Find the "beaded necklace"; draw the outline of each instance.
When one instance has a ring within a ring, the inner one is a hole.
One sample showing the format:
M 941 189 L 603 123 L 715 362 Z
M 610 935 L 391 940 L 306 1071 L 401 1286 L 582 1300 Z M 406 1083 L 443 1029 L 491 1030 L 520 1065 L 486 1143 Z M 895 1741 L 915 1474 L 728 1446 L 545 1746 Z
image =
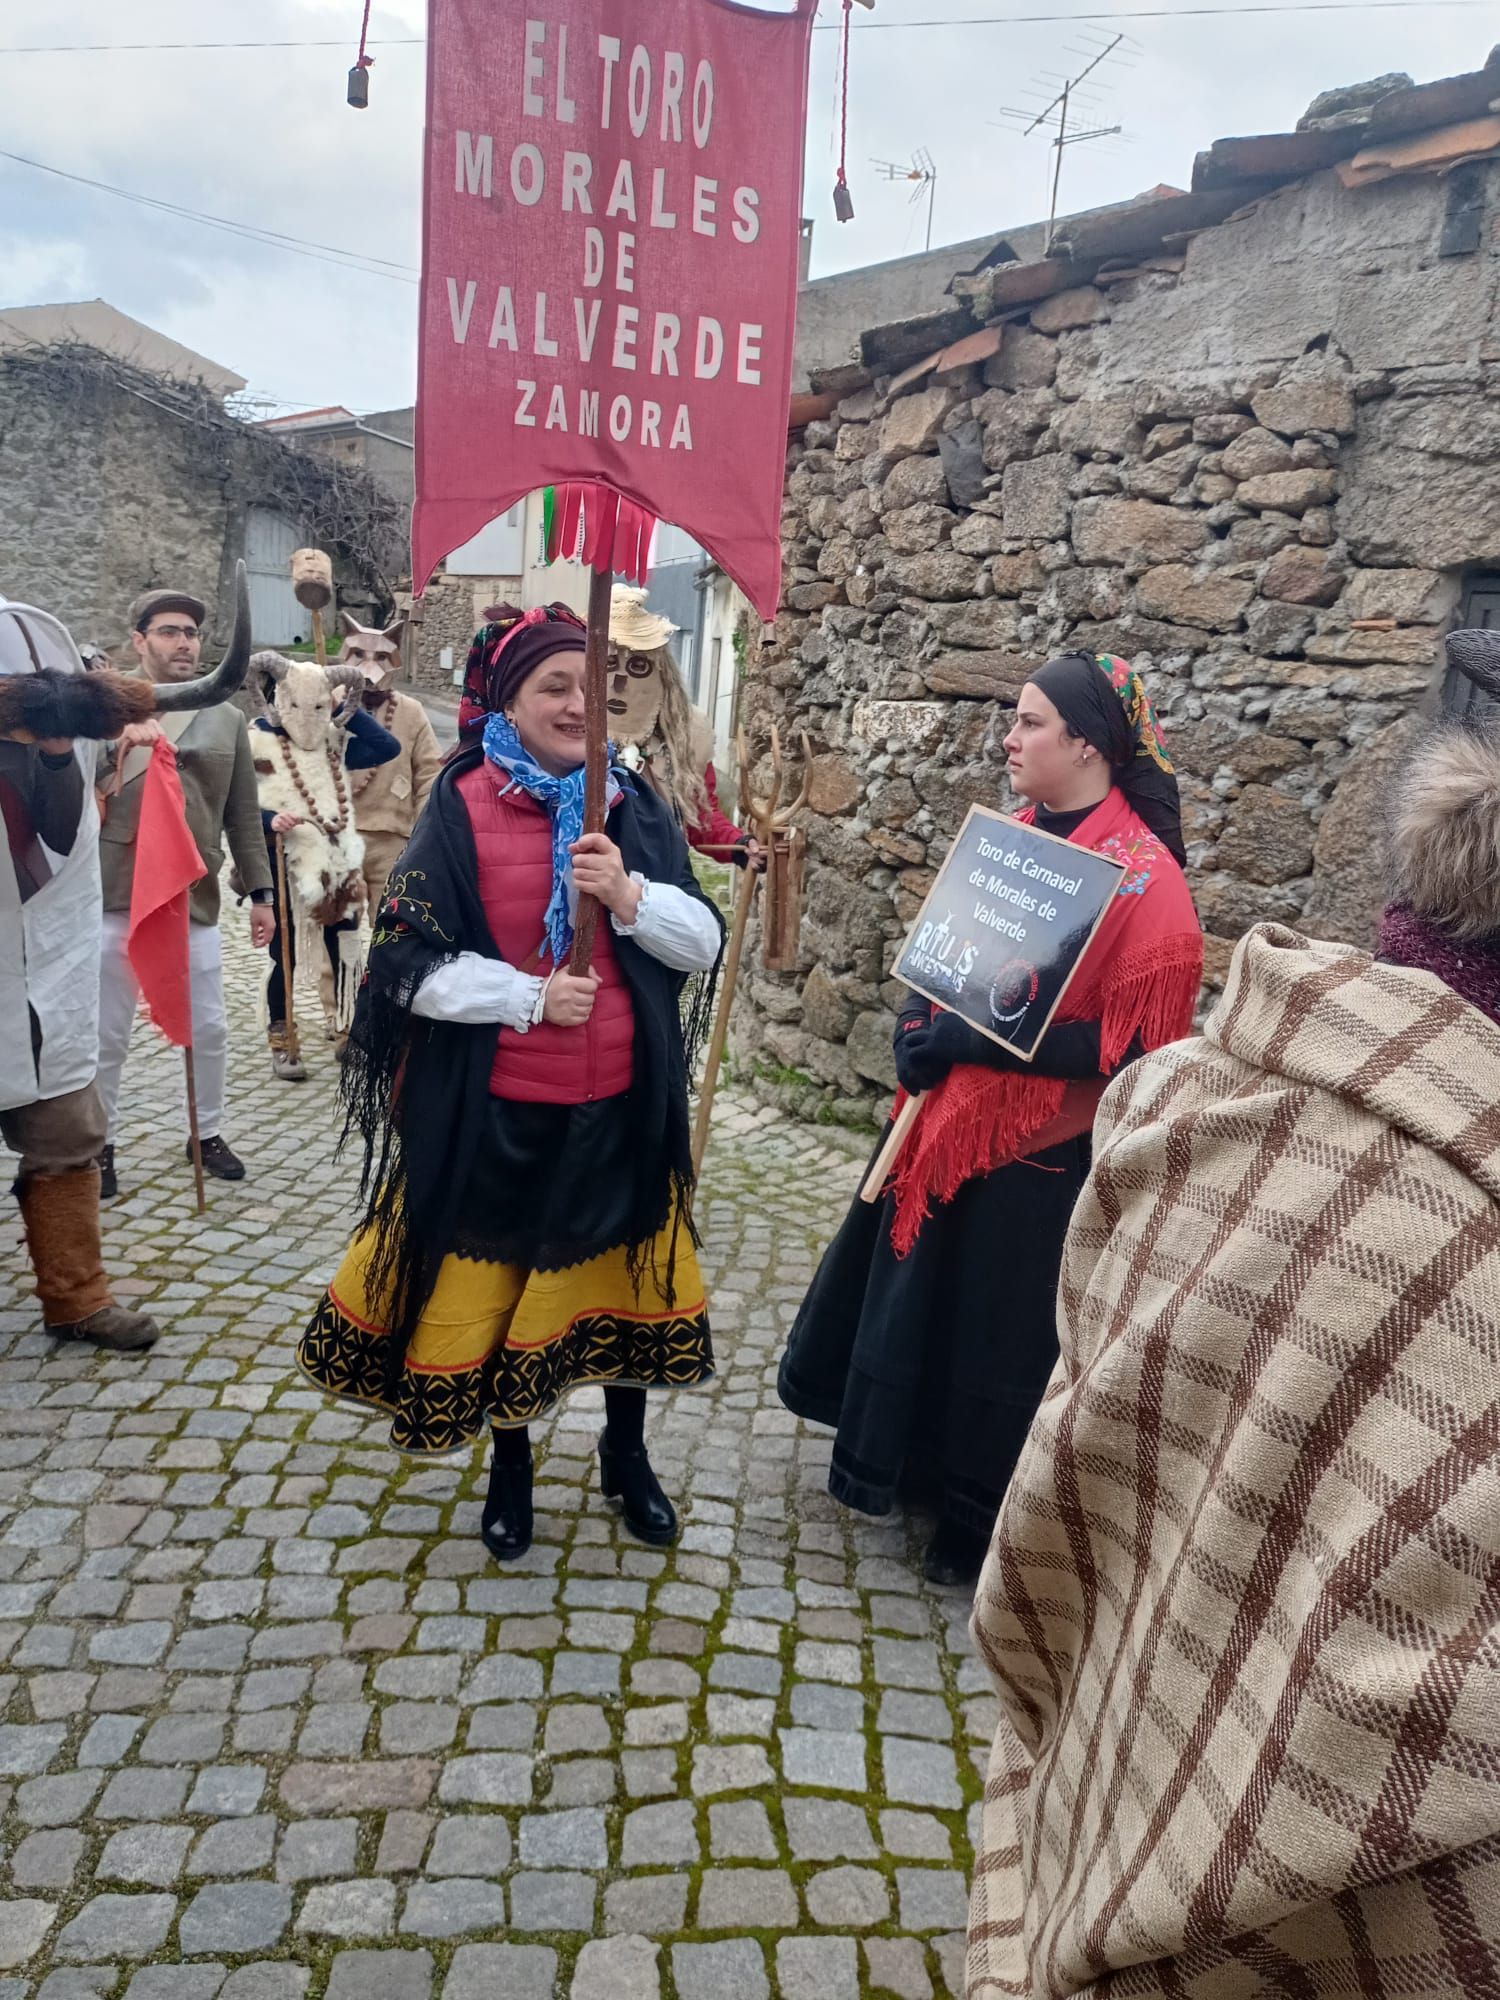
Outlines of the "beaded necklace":
M 306 809 L 305 817 L 330 840 L 338 839 L 347 828 L 350 816 L 350 805 L 341 755 L 329 746 L 325 752 L 338 803 L 338 818 L 332 822 L 324 820 L 319 813 L 315 801 L 300 772 L 290 756 L 290 747 L 285 736 L 277 736 L 277 741 L 284 766 Z

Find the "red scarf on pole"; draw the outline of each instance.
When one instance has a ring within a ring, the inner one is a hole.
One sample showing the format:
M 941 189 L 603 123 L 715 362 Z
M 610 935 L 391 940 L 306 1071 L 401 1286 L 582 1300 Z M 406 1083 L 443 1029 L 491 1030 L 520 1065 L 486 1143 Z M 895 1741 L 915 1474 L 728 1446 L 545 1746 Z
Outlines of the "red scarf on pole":
M 934 1201 L 950 1201 L 964 1182 L 1059 1142 L 1072 1131 L 1087 1131 L 1106 1080 L 1138 1036 L 1147 1052 L 1190 1033 L 1203 967 L 1202 930 L 1182 870 L 1116 787 L 1071 835 L 1071 842 L 1126 865 L 1119 889 L 1054 1018 L 1059 1022 L 1100 1020 L 1102 1077 L 1080 1085 L 1028 1072 L 999 1072 L 980 1065 L 958 1064 L 937 1088 L 926 1094 L 895 1174 L 892 1243 L 898 1255 L 908 1254 Z M 1024 824 L 1033 823 L 1033 809 L 1015 815 Z M 1067 1121 L 1064 1098 L 1079 1115 Z
M 189 890 L 207 871 L 188 824 L 174 746 L 164 738 L 156 742 L 143 784 L 126 950 L 153 1023 L 173 1045 L 190 1048 L 193 1038 L 189 962 Z

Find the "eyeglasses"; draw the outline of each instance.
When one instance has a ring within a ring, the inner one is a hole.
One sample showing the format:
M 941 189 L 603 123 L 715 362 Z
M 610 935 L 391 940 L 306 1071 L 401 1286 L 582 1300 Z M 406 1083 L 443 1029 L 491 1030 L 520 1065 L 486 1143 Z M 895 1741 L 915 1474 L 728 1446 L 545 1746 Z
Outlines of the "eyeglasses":
M 182 640 L 190 642 L 200 637 L 199 628 L 191 624 L 183 626 L 154 624 L 148 628 L 146 637 L 160 637 L 171 641 Z

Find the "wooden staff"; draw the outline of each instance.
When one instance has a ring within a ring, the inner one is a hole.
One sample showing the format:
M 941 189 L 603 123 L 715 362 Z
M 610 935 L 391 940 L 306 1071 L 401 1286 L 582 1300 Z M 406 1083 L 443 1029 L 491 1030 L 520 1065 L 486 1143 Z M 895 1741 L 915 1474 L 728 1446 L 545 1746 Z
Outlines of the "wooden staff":
M 860 1200 L 872 1204 L 878 1201 L 900 1154 L 918 1114 L 922 1100 L 920 1094 L 908 1098 L 897 1115 L 883 1145 L 872 1164 L 860 1191 Z
M 699 1091 L 699 1101 L 692 1148 L 693 1170 L 696 1179 L 704 1156 L 718 1076 L 726 1043 L 746 927 L 760 874 L 747 859 L 743 879 L 738 888 L 730 943 L 721 979 L 719 1000 Z M 811 785 L 812 755 L 807 733 L 802 733 L 803 777 L 802 787 L 792 805 L 781 807 L 784 772 L 779 733 L 773 725 L 771 735 L 773 782 L 769 799 L 756 800 L 750 790 L 750 754 L 743 730 L 736 732 L 741 812 L 763 850 L 765 877 L 769 888 L 764 908 L 770 909 L 769 883 L 776 861 L 775 840 L 807 801 Z
M 292 917 L 288 887 L 284 835 L 277 833 L 275 837 L 279 909 L 278 916 L 286 1011 L 284 1025 L 286 1053 L 294 1059 L 299 1056 L 300 1050 L 295 1024 L 294 995 L 294 974 L 291 937 Z
M 592 572 L 588 607 L 585 658 L 585 833 L 603 832 L 605 823 L 608 734 L 607 697 L 607 668 L 612 582 L 612 572 L 607 568 Z M 574 939 L 568 967 L 571 976 L 582 977 L 589 971 L 599 913 L 597 898 L 581 894 L 577 904 Z
M 190 1145 L 195 1181 L 198 1213 L 205 1213 L 207 1205 L 195 1078 L 194 1049 L 190 1043 L 184 1049 L 186 1092 L 190 1132 Z
M 729 1019 L 750 912 L 760 876 L 747 862 L 737 891 L 731 934 L 722 975 L 723 984 L 699 1089 L 699 1099 L 692 1145 L 692 1168 L 695 1181 L 699 1174 L 706 1145 L 718 1076 L 727 1039 Z

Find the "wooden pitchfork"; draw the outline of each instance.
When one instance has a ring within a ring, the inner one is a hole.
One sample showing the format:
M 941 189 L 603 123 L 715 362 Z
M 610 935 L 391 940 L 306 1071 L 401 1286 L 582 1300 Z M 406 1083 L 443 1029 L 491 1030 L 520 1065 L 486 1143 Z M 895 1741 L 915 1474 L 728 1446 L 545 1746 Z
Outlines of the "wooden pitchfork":
M 794 834 L 790 823 L 809 798 L 812 769 L 811 745 L 805 730 L 801 735 L 803 770 L 801 788 L 791 805 L 780 806 L 785 776 L 779 729 L 771 727 L 772 787 L 768 799 L 756 800 L 750 790 L 750 755 L 743 728 L 735 732 L 742 817 L 765 852 L 769 909 L 784 908 L 788 885 L 785 878 L 792 842 L 801 838 L 800 829 Z M 760 875 L 747 863 L 738 886 L 718 1005 L 702 1076 L 692 1148 L 694 1179 L 701 1169 L 749 917 Z

